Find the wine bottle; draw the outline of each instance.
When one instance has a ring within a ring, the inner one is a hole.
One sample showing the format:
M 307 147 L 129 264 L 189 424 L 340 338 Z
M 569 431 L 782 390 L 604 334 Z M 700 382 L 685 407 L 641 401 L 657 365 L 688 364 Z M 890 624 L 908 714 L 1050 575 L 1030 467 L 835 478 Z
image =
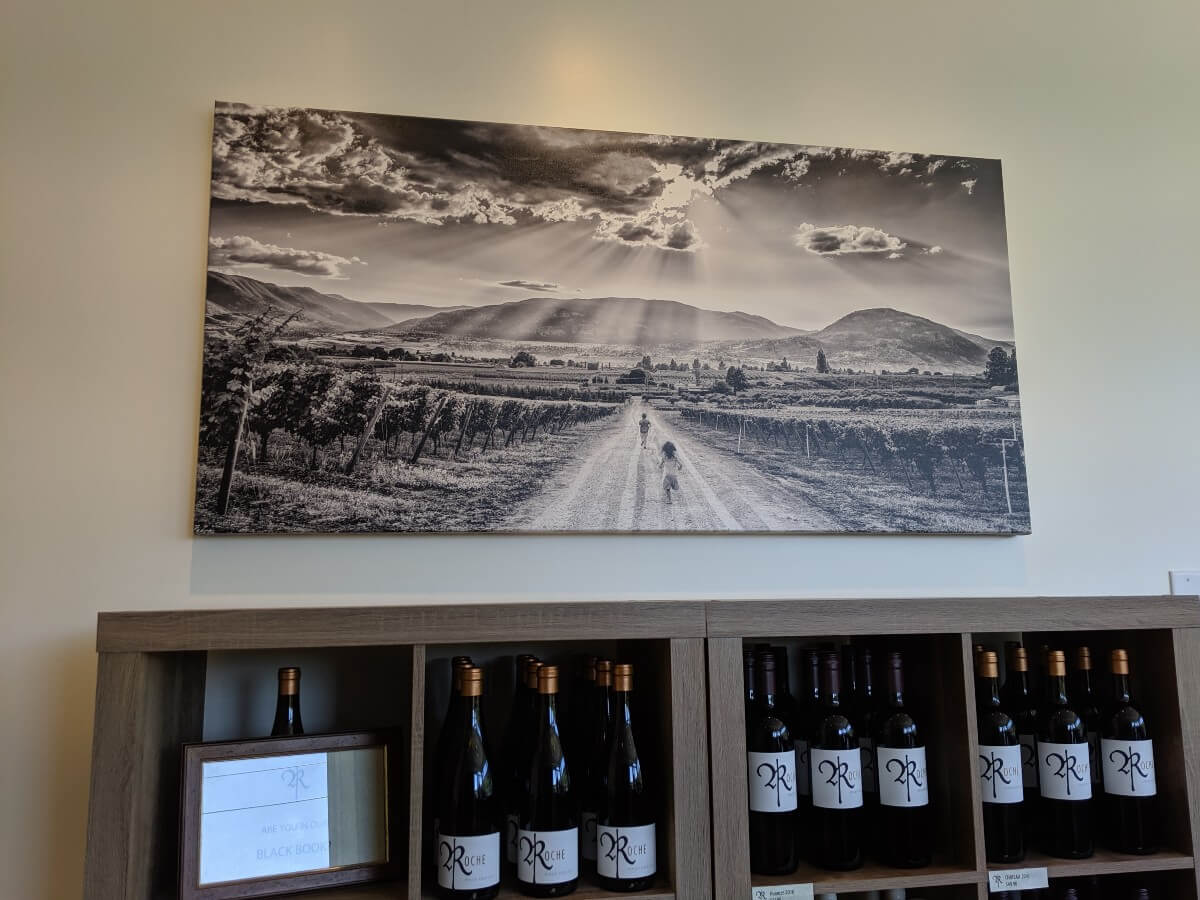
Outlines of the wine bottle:
M 439 895 L 450 900 L 488 900 L 497 896 L 500 882 L 501 821 L 490 763 L 481 707 L 482 689 L 482 669 L 472 666 L 456 668 L 459 700 L 452 708 L 453 719 L 446 731 L 446 760 L 436 796 L 438 825 L 436 844 Z
M 756 655 L 756 701 L 747 735 L 747 754 L 749 802 L 750 871 L 761 874 L 785 874 L 796 870 L 799 861 L 796 833 L 797 788 L 795 747 L 788 725 L 781 715 L 777 700 L 775 661 L 771 654 Z
M 857 700 L 857 671 L 855 663 L 855 646 L 850 643 L 844 643 L 841 648 L 841 668 L 840 672 L 841 688 L 841 700 L 843 709 L 853 712 L 856 708 Z
M 1102 720 L 1101 757 L 1104 797 L 1103 803 L 1108 843 L 1113 849 L 1121 853 L 1142 854 L 1153 853 L 1157 846 L 1156 783 L 1153 746 L 1149 727 L 1139 707 L 1130 697 L 1130 668 L 1127 650 L 1115 648 L 1110 655 L 1114 697 Z
M 607 770 L 607 753 L 614 713 L 612 686 L 613 662 L 599 658 L 596 662 L 596 676 L 593 696 L 594 704 L 590 717 L 588 732 L 588 745 L 580 764 L 579 792 L 581 800 L 581 854 L 586 869 L 594 868 L 597 860 L 597 813 L 604 793 Z
M 887 659 L 884 703 L 876 733 L 876 759 L 879 778 L 879 855 L 886 864 L 903 868 L 927 867 L 932 860 L 933 825 L 930 812 L 929 777 L 924 736 L 915 717 L 905 704 L 902 653 L 890 652 Z
M 1036 830 L 1039 804 L 1039 771 L 1037 745 L 1037 725 L 1038 717 L 1037 704 L 1031 690 L 1028 668 L 1028 657 L 1026 649 L 1018 644 L 1011 647 L 1011 656 L 1008 662 L 1008 671 L 1001 697 L 1003 707 L 1015 721 L 1021 747 L 1022 769 L 1022 781 L 1024 796 L 1022 811 L 1026 845 L 1032 838 Z
M 798 803 L 797 816 L 802 818 L 807 808 L 807 799 L 810 794 L 807 769 L 802 762 L 802 757 L 806 757 L 807 745 L 803 737 L 803 714 L 799 701 L 790 693 L 788 657 L 786 648 L 781 646 L 770 646 L 759 652 L 773 658 L 775 662 L 776 696 L 776 705 L 779 715 L 787 726 L 797 753 L 796 768 Z
M 304 735 L 301 717 L 299 696 L 301 671 L 299 667 L 283 667 L 278 670 L 278 696 L 271 737 Z
M 876 760 L 875 734 L 879 718 L 878 699 L 874 688 L 872 651 L 864 646 L 857 657 L 857 700 L 852 718 L 859 736 L 865 815 L 870 818 L 874 816 L 874 810 L 878 803 L 878 782 Z
M 460 692 L 460 679 L 462 670 L 473 665 L 468 656 L 453 656 L 450 662 L 451 670 L 451 684 L 446 711 L 438 736 L 433 764 L 434 768 L 434 785 L 445 785 L 447 777 L 444 769 L 451 763 L 449 745 L 452 735 L 459 726 L 459 707 L 465 702 Z M 432 834 L 436 845 L 440 828 L 440 821 L 435 811 Z
M 822 714 L 812 733 L 810 752 L 813 799 L 811 825 L 807 838 L 811 843 L 814 862 L 822 867 L 841 870 L 857 868 L 862 862 L 861 810 L 863 805 L 861 754 L 857 736 L 847 710 L 842 705 L 840 686 L 840 666 L 837 654 L 830 652 L 821 657 L 821 688 Z
M 752 648 L 744 648 L 743 655 L 744 697 L 746 721 L 746 727 L 749 728 L 752 709 L 756 701 L 755 676 L 756 669 L 754 652 Z
M 1023 860 L 1025 853 L 1022 819 L 1022 805 L 1023 801 L 1021 745 L 1015 721 L 1001 703 L 998 676 L 998 662 L 995 652 L 984 651 L 977 666 L 976 687 L 980 774 L 986 859 L 991 863 L 1011 863 Z
M 517 684 L 514 694 L 513 709 L 509 724 L 509 737 L 506 761 L 506 819 L 505 848 L 506 860 L 512 866 L 516 867 L 520 803 L 528 791 L 527 782 L 536 726 L 535 719 L 537 700 L 537 672 L 542 664 L 534 656 L 526 654 L 517 657 Z
M 604 790 L 596 828 L 598 850 L 597 863 L 597 878 L 601 886 L 609 890 L 626 892 L 648 889 L 656 876 L 656 822 L 652 796 L 647 787 L 632 728 L 633 665 L 618 664 L 613 667 L 613 699 L 614 719 L 607 749 L 607 768 Z
M 563 750 L 557 717 L 558 667 L 543 664 L 537 671 L 537 706 L 535 718 L 535 740 L 527 778 L 528 790 L 520 805 L 518 829 L 517 874 L 519 890 L 528 896 L 541 897 L 563 896 L 577 889 L 579 873 L 579 822 L 572 776 Z
M 800 717 L 800 705 L 790 689 L 790 669 L 787 648 L 782 646 L 770 646 L 769 651 L 775 660 L 776 682 L 778 694 L 778 704 L 793 733 L 797 727 Z
M 1037 743 L 1039 764 L 1040 814 L 1042 830 L 1042 850 L 1048 855 L 1063 858 L 1087 858 L 1093 854 L 1091 811 L 1092 786 L 1088 765 L 1087 738 L 1084 721 L 1071 706 L 1067 695 L 1065 653 L 1054 649 L 1048 656 L 1045 702 L 1039 717 Z
M 1096 698 L 1093 680 L 1093 666 L 1090 648 L 1086 646 L 1081 646 L 1076 649 L 1076 659 L 1075 686 L 1071 696 L 1073 706 L 1084 721 L 1088 741 L 1089 755 L 1089 768 L 1094 794 L 1101 792 L 1102 770 L 1099 757 L 1100 726 L 1101 714 Z

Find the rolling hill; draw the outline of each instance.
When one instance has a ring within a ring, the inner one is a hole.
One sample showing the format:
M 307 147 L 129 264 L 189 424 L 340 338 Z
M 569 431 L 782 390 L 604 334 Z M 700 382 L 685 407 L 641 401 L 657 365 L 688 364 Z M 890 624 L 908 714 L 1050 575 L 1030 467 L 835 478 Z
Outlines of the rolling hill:
M 323 293 L 308 287 L 285 287 L 247 277 L 209 271 L 207 281 L 207 316 L 216 321 L 258 316 L 271 307 L 283 313 L 300 312 L 300 317 L 293 322 L 292 330 L 319 333 L 339 332 L 386 328 L 406 320 L 463 307 L 437 307 L 424 305 L 383 302 L 358 302 L 337 294 Z
M 668 344 L 692 344 L 709 341 L 781 338 L 798 333 L 797 329 L 781 326 L 763 317 L 739 312 L 716 312 L 673 301 L 610 297 L 565 299 L 537 297 L 519 301 L 442 313 L 392 326 L 387 330 L 398 333 L 424 333 L 464 338 L 616 344 L 650 347 Z

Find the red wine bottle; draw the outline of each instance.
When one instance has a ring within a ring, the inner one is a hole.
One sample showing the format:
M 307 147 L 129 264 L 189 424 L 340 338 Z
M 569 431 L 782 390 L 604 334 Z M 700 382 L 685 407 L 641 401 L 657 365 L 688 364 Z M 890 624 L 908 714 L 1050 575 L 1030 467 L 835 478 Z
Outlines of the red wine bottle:
M 990 863 L 1014 863 L 1024 859 L 1025 852 L 1022 818 L 1023 799 L 1021 747 L 1015 721 L 1003 707 L 1000 696 L 996 653 L 986 650 L 977 658 L 976 687 L 980 775 L 986 858 Z
M 1093 794 L 1101 792 L 1102 768 L 1100 764 L 1099 751 L 1101 713 L 1096 698 L 1093 679 L 1093 665 L 1090 648 L 1086 646 L 1081 646 L 1076 649 L 1075 659 L 1076 665 L 1074 690 L 1071 695 L 1073 706 L 1084 721 L 1087 735 L 1089 751 L 1089 769 L 1093 786 Z
M 495 794 L 481 707 L 482 691 L 482 670 L 472 666 L 456 668 L 458 702 L 452 706 L 453 718 L 444 729 L 446 758 L 436 794 L 438 827 L 436 841 L 438 891 L 440 896 L 449 900 L 488 900 L 497 896 L 500 882 L 501 816 Z
M 876 761 L 879 778 L 878 847 L 880 857 L 886 864 L 903 868 L 923 867 L 931 864 L 933 826 L 930 809 L 929 776 L 924 736 L 914 715 L 905 705 L 902 653 L 890 652 L 887 659 L 884 703 L 876 733 Z
M 604 793 L 607 768 L 607 753 L 614 715 L 612 684 L 613 663 L 606 659 L 597 659 L 595 666 L 596 675 L 588 731 L 588 744 L 581 759 L 579 785 L 581 808 L 581 854 L 585 867 L 590 870 L 597 864 L 597 813 Z
M 596 829 L 597 853 L 597 880 L 602 887 L 612 891 L 630 892 L 651 888 L 657 871 L 656 819 L 651 792 L 645 782 L 645 776 L 633 734 L 632 715 L 633 665 L 618 664 L 613 667 L 613 701 L 614 717 L 607 749 L 607 769 Z
M 528 896 L 539 897 L 563 896 L 574 891 L 579 883 L 579 817 L 572 776 L 563 750 L 557 715 L 558 667 L 543 665 L 537 671 L 537 704 L 535 718 L 535 739 L 527 778 L 528 790 L 520 803 L 517 844 L 517 877 L 519 890 Z
M 1040 814 L 1042 833 L 1042 849 L 1047 855 L 1073 859 L 1090 857 L 1094 850 L 1091 815 L 1092 784 L 1090 776 L 1085 722 L 1071 706 L 1067 695 L 1065 653 L 1054 649 L 1048 656 L 1045 702 L 1039 717 L 1037 740 L 1039 766 Z
M 438 737 L 433 761 L 434 769 L 434 784 L 439 786 L 445 784 L 447 777 L 445 769 L 450 763 L 449 741 L 458 737 L 455 731 L 460 725 L 459 707 L 465 702 L 460 692 L 460 678 L 462 669 L 472 666 L 470 658 L 466 656 L 453 656 L 450 662 L 451 670 L 451 684 L 446 711 Z M 436 844 L 440 826 L 440 821 L 435 811 L 433 826 L 433 836 Z
M 756 698 L 747 735 L 750 867 L 752 872 L 773 875 L 790 873 L 797 868 L 799 861 L 796 832 L 797 788 L 795 747 L 788 724 L 782 716 L 778 704 L 774 656 L 768 653 L 756 656 Z
M 1111 652 L 1113 699 L 1102 721 L 1101 756 L 1104 795 L 1103 804 L 1107 842 L 1115 851 L 1132 854 L 1146 854 L 1154 852 L 1158 845 L 1157 831 L 1156 785 L 1153 744 L 1149 727 L 1139 707 L 1130 697 L 1128 652 L 1121 648 Z
M 875 690 L 872 651 L 864 646 L 857 655 L 857 696 L 852 718 L 859 736 L 864 797 L 864 815 L 869 819 L 876 817 L 876 809 L 879 801 L 875 738 L 879 719 L 882 711 L 879 705 L 879 697 Z
M 506 787 L 505 800 L 506 828 L 504 837 L 506 861 L 515 868 L 517 861 L 517 846 L 520 803 L 527 793 L 527 781 L 535 731 L 535 715 L 537 700 L 537 672 L 541 664 L 533 655 L 523 654 L 516 658 L 516 684 L 506 743 L 505 776 Z
M 297 667 L 285 667 L 278 670 L 278 690 L 277 703 L 271 736 L 288 736 L 303 735 L 303 730 L 300 709 L 300 684 L 301 670 Z
M 840 666 L 837 654 L 829 652 L 821 657 L 821 717 L 814 727 L 809 750 L 813 799 L 811 823 L 807 839 L 810 843 L 814 862 L 824 868 L 844 870 L 856 868 L 862 864 L 862 815 L 863 797 L 860 746 L 848 710 L 842 704 L 840 688 Z
M 1022 768 L 1022 782 L 1024 794 L 1022 812 L 1026 845 L 1030 842 L 1037 830 L 1039 802 L 1039 771 L 1037 745 L 1037 730 L 1038 716 L 1037 703 L 1031 691 L 1027 650 L 1019 644 L 1013 645 L 1010 641 L 1007 677 L 1001 695 L 1002 705 L 1014 720 L 1021 748 Z

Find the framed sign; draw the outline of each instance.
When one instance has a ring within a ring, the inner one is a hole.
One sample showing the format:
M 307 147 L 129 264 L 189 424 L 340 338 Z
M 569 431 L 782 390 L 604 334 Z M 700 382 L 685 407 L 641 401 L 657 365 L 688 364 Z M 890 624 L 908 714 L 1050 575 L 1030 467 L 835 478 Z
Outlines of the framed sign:
M 183 783 L 179 897 L 183 900 L 225 900 L 255 897 L 398 877 L 403 869 L 397 833 L 399 792 L 391 783 L 402 767 L 398 762 L 401 743 L 396 730 L 186 745 L 183 752 Z

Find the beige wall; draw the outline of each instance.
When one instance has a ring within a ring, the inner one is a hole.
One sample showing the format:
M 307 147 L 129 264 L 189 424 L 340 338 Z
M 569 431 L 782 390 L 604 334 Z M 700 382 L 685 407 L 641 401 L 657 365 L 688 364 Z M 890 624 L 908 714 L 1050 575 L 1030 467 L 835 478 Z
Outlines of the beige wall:
M 81 881 L 95 659 L 90 643 L 97 609 L 441 601 L 453 596 L 839 594 L 1164 593 L 1169 567 L 1200 568 L 1197 251 L 1200 6 L 1192 2 L 781 2 L 309 2 L 15 0 L 6 4 L 1 38 L 0 455 L 0 737 L 0 895 L 24 898 L 77 897 Z M 427 115 L 1003 157 L 1018 338 L 1035 535 L 1016 539 L 744 538 L 353 538 L 193 540 L 189 534 L 202 316 L 211 106 L 215 98 Z

